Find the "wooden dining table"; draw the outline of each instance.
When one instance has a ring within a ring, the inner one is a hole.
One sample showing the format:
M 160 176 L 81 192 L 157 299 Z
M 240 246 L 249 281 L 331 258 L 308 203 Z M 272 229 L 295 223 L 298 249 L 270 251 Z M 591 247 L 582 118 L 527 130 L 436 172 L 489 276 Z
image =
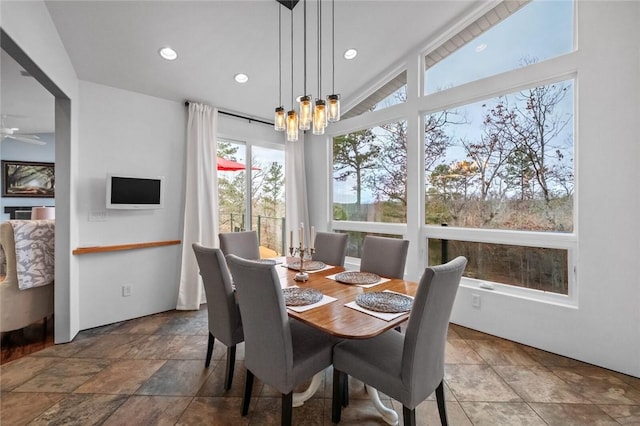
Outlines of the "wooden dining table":
M 303 282 L 293 279 L 298 271 L 290 269 L 286 266 L 299 258 L 284 258 L 275 266 L 283 288 L 296 286 L 302 288 L 312 288 L 318 290 L 324 295 L 332 297 L 337 300 L 303 312 L 287 309 L 288 316 L 333 336 L 345 339 L 364 339 L 373 337 L 399 326 L 409 318 L 409 311 L 388 321 L 344 305 L 353 302 L 359 294 L 366 292 L 379 292 L 388 290 L 414 297 L 418 287 L 417 283 L 400 279 L 389 279 L 379 284 L 366 288 L 358 285 L 341 283 L 328 277 L 346 270 L 344 267 L 336 266 L 316 271 L 308 271 L 308 280 Z M 382 405 L 376 389 L 366 386 L 374 405 L 388 424 L 397 424 L 398 418 L 396 412 Z M 300 406 L 315 393 L 321 381 L 321 372 L 313 379 L 309 388 L 300 394 L 294 394 L 294 406 Z

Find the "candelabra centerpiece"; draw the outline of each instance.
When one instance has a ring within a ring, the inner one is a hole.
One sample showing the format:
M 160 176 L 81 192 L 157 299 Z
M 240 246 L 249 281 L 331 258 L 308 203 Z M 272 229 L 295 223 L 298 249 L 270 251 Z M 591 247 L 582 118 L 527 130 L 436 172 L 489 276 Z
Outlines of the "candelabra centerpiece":
M 312 256 L 315 251 L 316 250 L 312 247 L 305 248 L 301 242 L 298 247 L 289 247 L 289 251 L 291 256 L 293 257 L 298 254 L 300 261 L 300 265 L 298 271 L 298 273 L 294 276 L 294 280 L 304 282 L 308 280 L 309 276 L 304 267 L 305 256 L 307 255 Z
M 308 273 L 305 271 L 304 267 L 305 255 L 310 257 L 314 254 L 315 250 L 313 246 L 315 237 L 315 230 L 312 225 L 309 237 L 309 246 L 305 248 L 305 237 L 304 224 L 301 222 L 298 232 L 298 239 L 299 243 L 297 247 L 294 247 L 293 242 L 293 231 L 290 231 L 290 241 L 289 252 L 291 257 L 299 256 L 300 262 L 298 273 L 295 275 L 294 280 L 304 282 L 309 279 Z

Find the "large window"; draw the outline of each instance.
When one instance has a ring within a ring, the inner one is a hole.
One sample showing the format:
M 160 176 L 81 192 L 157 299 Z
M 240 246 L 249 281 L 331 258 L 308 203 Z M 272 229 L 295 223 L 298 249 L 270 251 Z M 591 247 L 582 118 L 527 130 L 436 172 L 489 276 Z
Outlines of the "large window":
M 573 80 L 568 80 L 524 90 L 484 101 L 462 106 L 452 111 L 439 112 L 425 116 L 425 148 L 426 224 L 482 228 L 569 232 L 573 230 L 573 192 L 574 187 L 573 144 Z
M 406 223 L 407 187 L 407 121 L 399 121 L 335 137 L 333 141 L 333 220 L 339 220 L 398 223 Z
M 426 56 L 425 94 L 432 93 L 538 62 L 570 52 L 574 49 L 573 1 L 559 0 L 550 1 L 542 0 L 534 0 L 509 16 L 512 7 L 518 8 L 518 2 L 504 2 L 472 24 L 440 49 Z M 508 17 L 498 24 L 491 26 L 493 22 L 501 19 L 506 14 Z M 477 37 L 471 38 L 480 32 L 484 32 Z M 452 54 L 447 53 L 457 47 Z
M 218 158 L 219 232 L 236 232 L 246 230 L 257 230 L 262 257 L 279 256 L 285 252 L 284 234 L 285 226 L 284 150 L 226 140 L 218 140 L 217 154 Z M 247 163 L 247 157 L 252 159 Z

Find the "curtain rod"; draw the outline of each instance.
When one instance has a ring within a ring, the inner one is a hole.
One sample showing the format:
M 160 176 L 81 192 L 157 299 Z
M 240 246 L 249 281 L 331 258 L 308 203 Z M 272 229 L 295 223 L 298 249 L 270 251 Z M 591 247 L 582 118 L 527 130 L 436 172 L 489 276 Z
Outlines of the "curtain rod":
M 275 125 L 273 124 L 275 123 L 265 121 L 263 120 L 250 117 L 241 115 L 239 114 L 228 112 L 222 110 L 218 110 L 218 113 L 221 114 L 238 118 L 247 120 L 251 123 L 253 121 L 271 126 Z M 185 101 L 184 105 L 187 106 L 192 102 L 190 101 Z

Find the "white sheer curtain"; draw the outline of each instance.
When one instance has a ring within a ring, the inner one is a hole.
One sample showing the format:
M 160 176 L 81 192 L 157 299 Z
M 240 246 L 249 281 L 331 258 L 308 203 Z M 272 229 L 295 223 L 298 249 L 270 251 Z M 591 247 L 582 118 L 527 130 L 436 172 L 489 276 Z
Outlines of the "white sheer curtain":
M 186 175 L 184 222 L 184 228 L 182 242 L 182 259 L 179 291 L 176 309 L 183 310 L 198 310 L 201 304 L 206 302 L 204 289 L 191 243 L 197 242 L 210 247 L 217 245 L 216 235 L 218 227 L 218 217 L 217 202 L 218 196 L 216 158 L 217 109 L 208 105 L 189 103 L 187 138 Z
M 298 235 L 297 231 L 301 222 L 305 224 L 305 230 L 309 239 L 309 220 L 306 180 L 305 175 L 304 134 L 301 132 L 299 140 L 295 142 L 285 142 L 285 183 L 286 199 L 287 245 L 288 245 L 289 231 L 293 230 L 294 240 L 293 244 L 297 246 L 298 242 Z

